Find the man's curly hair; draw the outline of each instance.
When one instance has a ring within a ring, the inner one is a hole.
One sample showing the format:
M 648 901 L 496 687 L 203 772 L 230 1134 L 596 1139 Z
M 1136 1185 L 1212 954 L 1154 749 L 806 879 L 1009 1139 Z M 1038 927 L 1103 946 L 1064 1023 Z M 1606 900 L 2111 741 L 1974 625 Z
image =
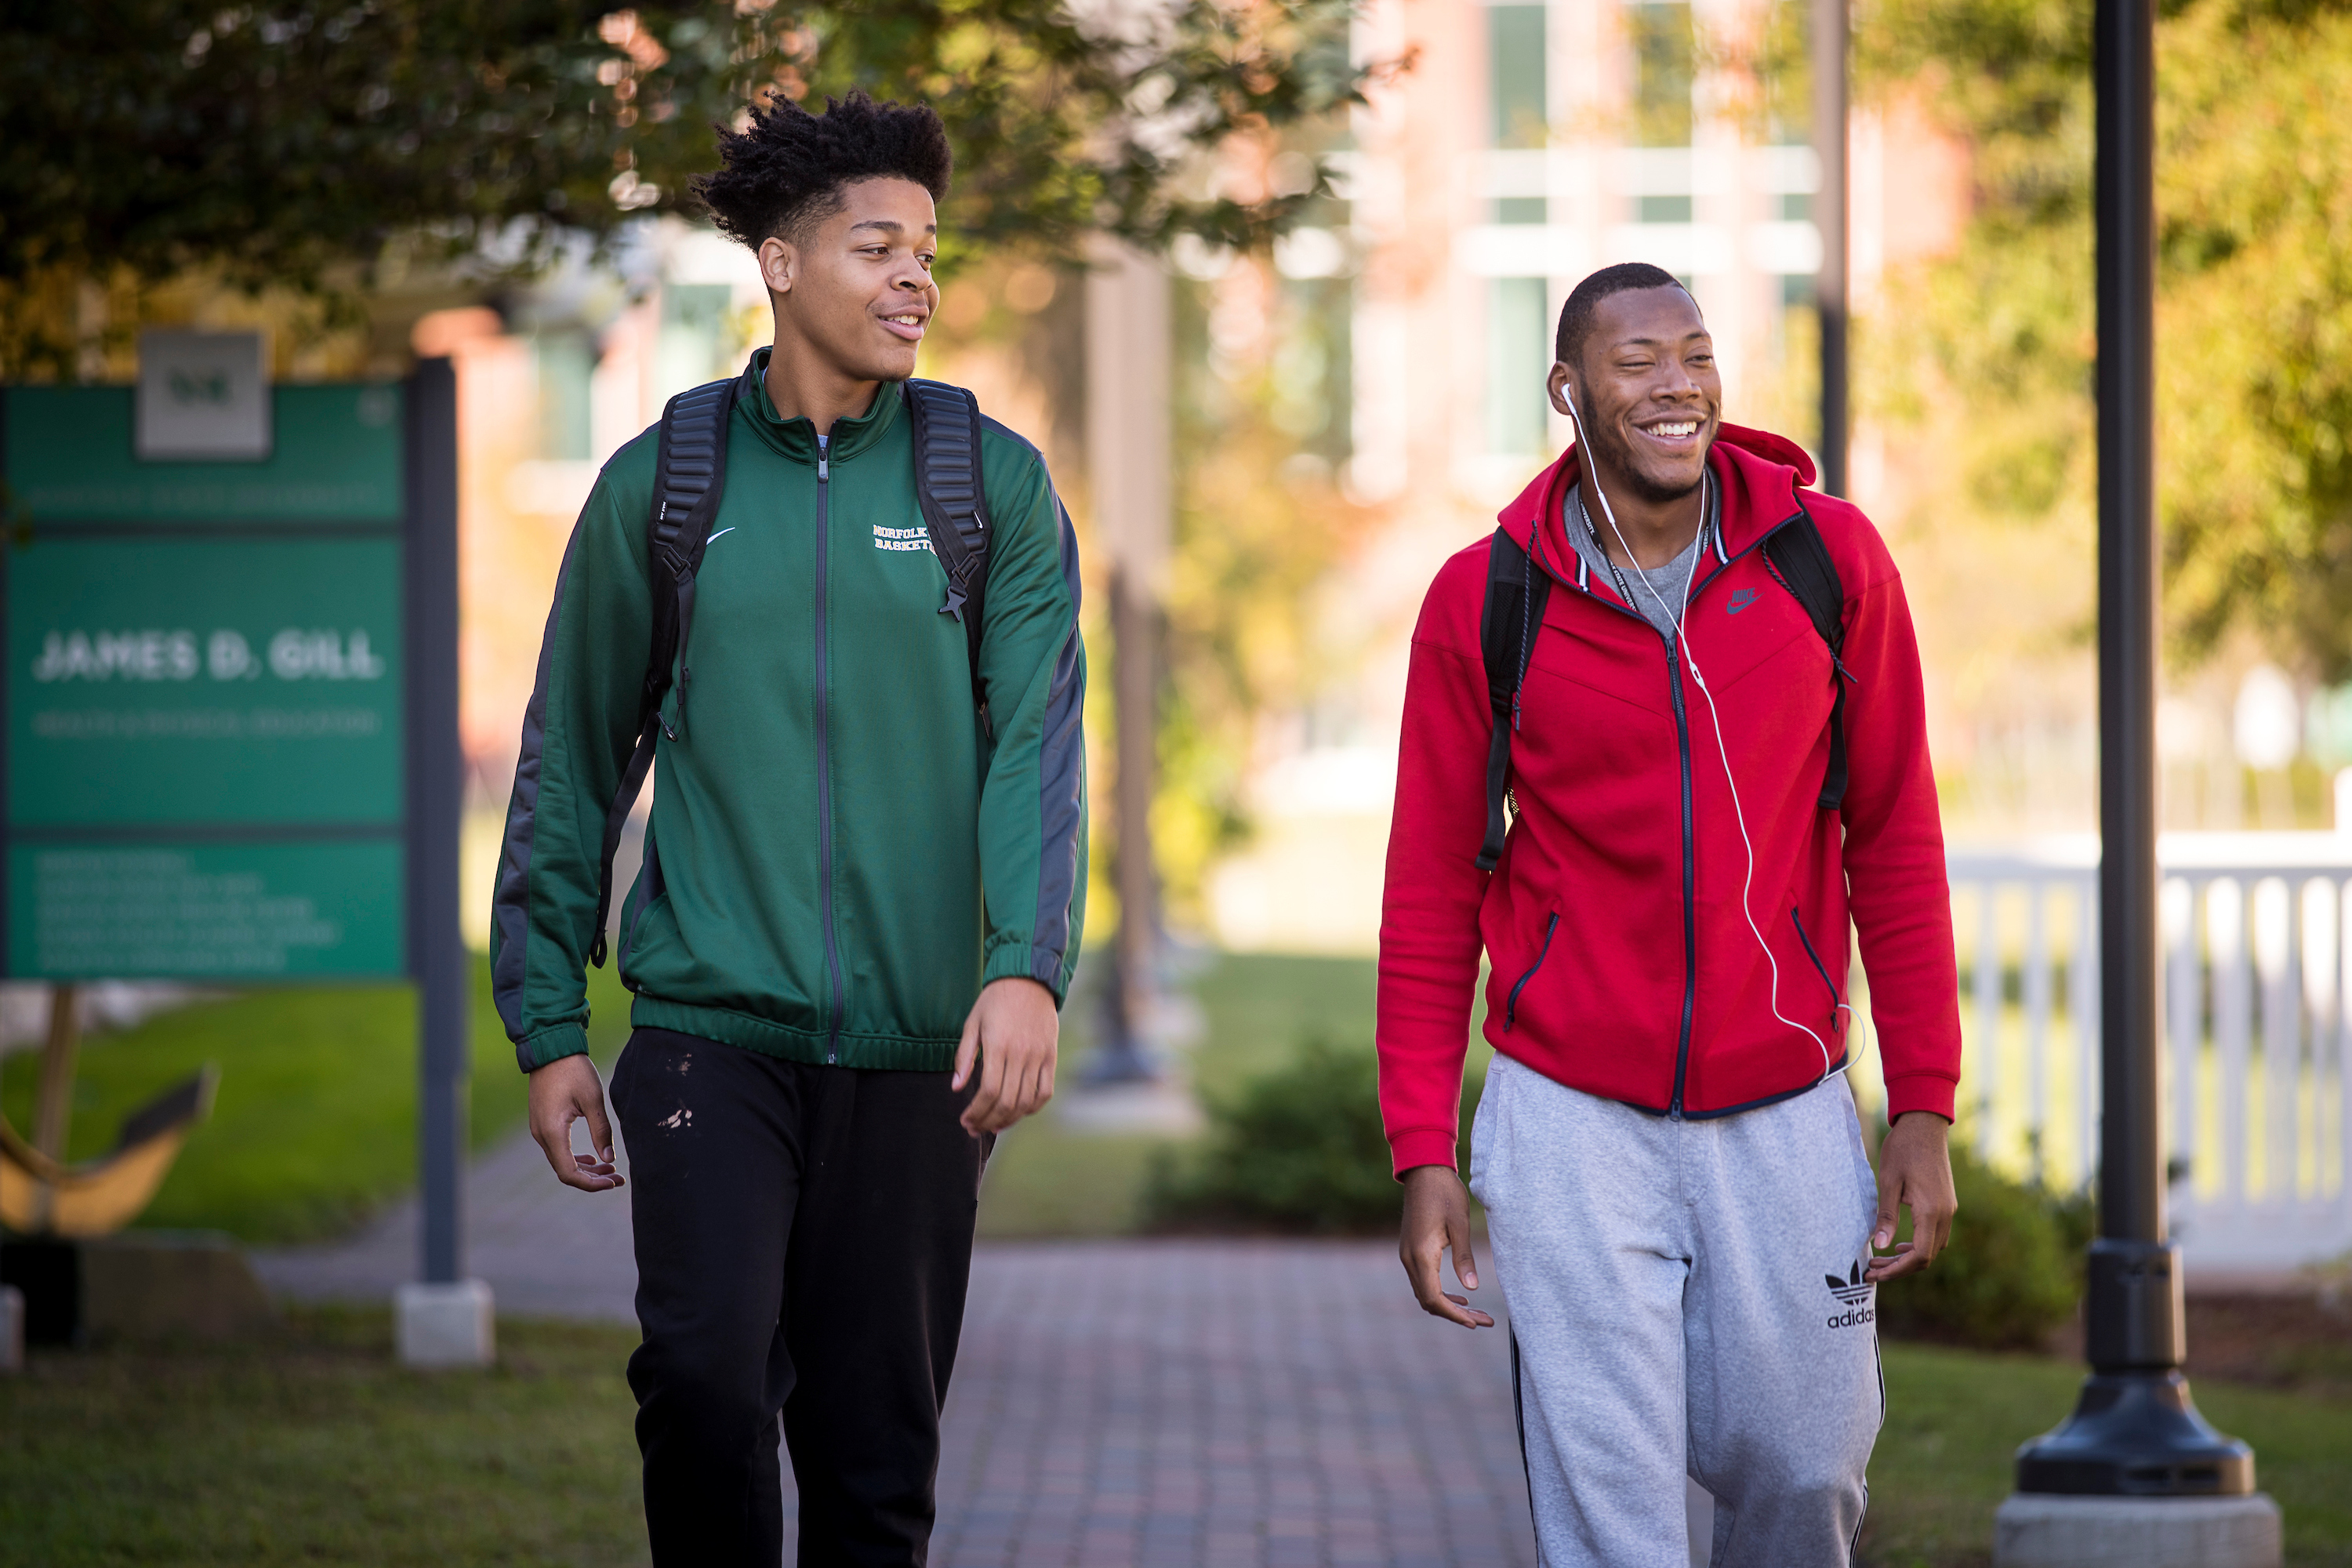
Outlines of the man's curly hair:
M 692 183 L 722 233 L 754 250 L 770 237 L 801 244 L 811 226 L 844 208 L 843 186 L 875 176 L 902 178 L 925 186 L 936 201 L 946 197 L 953 160 L 943 123 L 929 106 L 875 100 L 860 89 L 837 100 L 827 98 L 825 112 L 814 115 L 780 96 L 765 108 L 752 106 L 748 126 L 740 132 L 719 129 L 720 169 Z

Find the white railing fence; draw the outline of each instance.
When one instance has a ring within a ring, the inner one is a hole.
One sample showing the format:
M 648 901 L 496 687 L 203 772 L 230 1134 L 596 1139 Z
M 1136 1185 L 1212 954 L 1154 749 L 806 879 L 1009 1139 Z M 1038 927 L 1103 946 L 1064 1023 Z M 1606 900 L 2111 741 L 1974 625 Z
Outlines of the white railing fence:
M 2164 1094 L 2174 1229 L 2194 1267 L 2282 1268 L 2352 1250 L 2352 1182 L 2347 1182 L 2352 1101 L 2352 834 L 2182 833 L 2160 838 L 2166 1024 Z M 2084 835 L 1999 847 L 1953 848 L 1948 858 L 1962 991 L 1964 1059 L 1958 1135 L 1997 1166 L 2063 1189 L 2082 1186 L 2095 1173 L 2099 1108 L 2096 837 Z

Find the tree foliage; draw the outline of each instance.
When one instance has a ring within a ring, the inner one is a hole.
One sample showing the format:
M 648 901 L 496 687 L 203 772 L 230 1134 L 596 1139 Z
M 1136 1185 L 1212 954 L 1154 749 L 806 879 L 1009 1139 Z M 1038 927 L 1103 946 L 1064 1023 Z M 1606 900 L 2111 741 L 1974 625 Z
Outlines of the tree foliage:
M 2192 663 L 2240 631 L 2323 679 L 2352 674 L 2352 131 L 2336 97 L 2352 76 L 2352 6 L 2340 0 L 2188 0 L 2160 17 L 2158 40 L 2158 460 L 2168 631 L 2175 654 Z M 2095 491 L 2091 0 L 1880 0 L 1863 13 L 1857 51 L 1866 82 L 1921 87 L 1974 147 L 1978 207 L 1962 247 L 1897 289 L 1877 330 L 1899 353 L 1920 349 L 1963 414 L 1957 429 L 1971 509 L 2030 527 L 2088 517 Z
M 1347 55 L 1348 0 L 1174 0 L 1141 6 L 1113 0 L 856 0 L 833 7 L 788 0 L 648 0 L 628 11 L 575 0 L 296 0 L 223 7 L 215 0 L 0 0 L 0 312 L 61 278 L 153 279 L 205 269 L 236 285 L 321 290 L 370 269 L 395 240 L 430 255 L 536 261 L 561 234 L 607 236 L 634 215 L 690 208 L 687 177 L 712 163 L 710 129 L 763 93 L 817 99 L 854 87 L 939 108 L 956 143 L 960 176 L 945 225 L 965 246 L 1061 248 L 1092 227 L 1154 244 L 1188 230 L 1230 244 L 1259 242 L 1324 186 L 1238 202 L 1197 179 L 1190 154 L 1243 127 L 1283 124 L 1351 102 L 1364 76 Z M 69 363 L 70 344 L 25 344 L 15 357 Z

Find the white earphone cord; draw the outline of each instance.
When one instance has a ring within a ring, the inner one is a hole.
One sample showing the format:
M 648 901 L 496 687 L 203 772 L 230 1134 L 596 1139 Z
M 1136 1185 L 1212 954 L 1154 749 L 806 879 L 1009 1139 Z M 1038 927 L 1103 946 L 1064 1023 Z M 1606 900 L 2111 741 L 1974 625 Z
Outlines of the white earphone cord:
M 1818 1047 L 1822 1062 L 1822 1082 L 1833 1072 L 1826 1041 L 1810 1027 L 1781 1014 L 1777 1004 L 1779 965 L 1753 915 L 1750 904 L 1756 859 L 1732 772 L 1716 704 L 1690 649 L 1685 629 L 1691 584 L 1698 569 L 1696 560 L 1684 578 L 1681 605 L 1670 611 L 1624 537 L 1591 464 L 1587 462 L 1583 477 L 1600 501 L 1612 533 L 1634 570 L 1635 575 L 1660 610 L 1667 614 L 1675 628 L 1674 644 L 1709 707 L 1711 722 L 1747 859 L 1740 903 L 1744 919 L 1768 963 L 1771 976 L 1770 1007 L 1775 1019 L 1807 1035 Z M 1711 472 L 1703 468 L 1701 539 L 1705 532 Z M 1584 433 L 1580 420 L 1572 411 L 1570 416 L 1581 445 Z M 1849 1005 L 1841 1000 L 1837 1009 L 1852 1013 Z

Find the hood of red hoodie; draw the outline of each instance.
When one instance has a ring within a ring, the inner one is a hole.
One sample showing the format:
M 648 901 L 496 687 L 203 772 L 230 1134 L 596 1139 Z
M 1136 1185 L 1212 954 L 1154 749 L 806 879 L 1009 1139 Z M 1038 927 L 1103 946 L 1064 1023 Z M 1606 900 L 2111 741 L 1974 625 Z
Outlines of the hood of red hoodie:
M 1721 422 L 1706 460 L 1724 493 L 1723 521 L 1725 551 L 1735 555 L 1800 510 L 1797 488 L 1812 483 L 1816 471 L 1809 456 L 1795 443 L 1777 434 Z M 1538 517 L 1545 522 L 1547 542 L 1564 562 L 1574 558 L 1564 531 L 1563 504 L 1566 489 L 1577 481 L 1580 473 L 1580 448 L 1572 445 L 1556 462 L 1535 476 L 1518 496 L 1498 514 L 1498 521 L 1516 537 L 1526 538 Z

